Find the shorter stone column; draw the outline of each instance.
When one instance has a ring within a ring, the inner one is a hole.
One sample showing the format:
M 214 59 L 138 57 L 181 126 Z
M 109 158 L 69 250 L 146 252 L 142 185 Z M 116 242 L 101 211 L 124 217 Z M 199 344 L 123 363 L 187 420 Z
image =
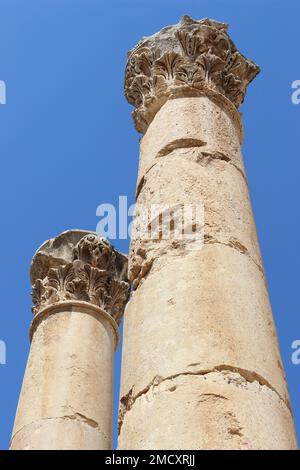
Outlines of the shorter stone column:
M 33 287 L 33 309 L 34 317 L 30 330 L 31 348 L 19 401 L 10 448 L 14 450 L 66 450 L 111 449 L 113 392 L 113 362 L 114 350 L 118 343 L 118 324 L 122 316 L 129 291 L 126 275 L 127 267 L 127 257 L 119 253 L 104 239 L 92 232 L 73 230 L 64 233 L 44 243 L 34 256 L 31 268 L 31 279 Z

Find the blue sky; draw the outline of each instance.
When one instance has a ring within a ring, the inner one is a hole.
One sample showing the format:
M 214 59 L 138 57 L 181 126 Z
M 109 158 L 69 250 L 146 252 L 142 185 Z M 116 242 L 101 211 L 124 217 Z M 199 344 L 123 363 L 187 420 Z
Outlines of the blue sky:
M 0 79 L 5 81 L 7 88 L 7 104 L 0 105 L 1 209 L 1 293 L 0 340 L 6 341 L 7 365 L 0 365 L 0 449 L 8 447 L 18 397 L 29 347 L 28 328 L 31 320 L 29 270 L 32 255 L 43 241 L 67 229 L 76 228 L 95 230 L 99 219 L 96 215 L 96 207 L 103 202 L 117 204 L 119 195 L 127 195 L 130 203 L 134 202 L 138 157 L 138 136 L 131 121 L 130 108 L 123 96 L 123 82 L 127 51 L 143 36 L 151 34 L 170 24 L 177 23 L 182 15 L 188 14 L 197 19 L 208 17 L 230 24 L 230 35 L 242 53 L 259 64 L 263 71 L 249 87 L 245 103 L 242 108 L 245 130 L 244 155 L 251 196 L 269 287 L 299 438 L 300 434 L 300 365 L 293 365 L 291 343 L 300 337 L 299 296 L 299 209 L 300 183 L 299 137 L 300 107 L 291 103 L 291 83 L 300 78 L 299 59 L 299 39 L 300 3 L 296 0 L 202 0 L 0 0 Z M 116 399 L 117 403 L 120 362 L 120 347 L 116 357 Z M 118 240 L 113 242 L 118 250 L 128 252 L 128 240 Z

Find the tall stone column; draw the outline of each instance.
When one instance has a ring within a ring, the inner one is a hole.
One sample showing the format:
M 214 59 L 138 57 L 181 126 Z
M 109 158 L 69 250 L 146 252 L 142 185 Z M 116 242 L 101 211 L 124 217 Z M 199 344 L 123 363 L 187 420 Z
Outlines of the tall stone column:
M 31 279 L 33 287 L 33 309 L 34 317 L 30 330 L 31 348 L 19 401 L 10 448 L 14 450 L 66 450 L 111 449 L 112 426 L 113 378 L 113 355 L 118 343 L 118 327 L 128 295 L 129 286 L 126 280 L 127 260 L 125 256 L 115 251 L 111 245 L 104 239 L 91 232 L 74 230 L 65 232 L 53 239 L 46 241 L 34 256 L 31 267 Z
M 243 135 L 241 117 L 237 109 L 244 99 L 247 86 L 260 69 L 238 51 L 227 33 L 227 25 L 207 19 L 197 21 L 185 16 L 178 25 L 167 27 L 151 37 L 143 38 L 129 54 L 126 71 L 125 92 L 128 101 L 136 108 L 133 115 L 137 131 L 142 133 L 137 191 L 138 211 L 145 213 L 156 203 L 156 217 L 149 216 L 147 228 L 136 219 L 135 236 L 131 244 L 129 275 L 135 290 L 127 307 L 125 316 L 119 425 L 119 449 L 296 449 L 296 441 L 287 387 L 276 335 L 250 201 L 241 151 Z M 183 219 L 184 230 L 189 224 L 194 237 L 149 237 L 147 230 L 153 221 L 159 224 L 166 206 L 173 209 L 170 226 L 171 234 L 179 211 L 187 205 L 204 206 L 204 227 Z M 198 243 L 203 234 L 203 247 Z

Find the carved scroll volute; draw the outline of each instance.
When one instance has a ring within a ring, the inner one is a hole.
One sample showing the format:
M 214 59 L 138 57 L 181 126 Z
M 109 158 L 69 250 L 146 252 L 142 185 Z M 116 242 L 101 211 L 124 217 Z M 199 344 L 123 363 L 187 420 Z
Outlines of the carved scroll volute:
M 236 109 L 243 102 L 247 86 L 259 72 L 259 68 L 256 64 L 239 53 L 227 33 L 228 25 L 207 19 L 197 21 L 185 15 L 179 24 L 165 28 L 154 35 L 143 39 L 129 54 L 126 68 L 125 83 L 125 95 L 129 103 L 133 105 L 136 109 L 133 113 L 135 124 L 138 131 L 144 133 L 159 108 L 169 97 L 193 92 L 212 93 L 220 94 L 232 102 Z
M 46 242 L 33 258 L 32 293 L 33 306 L 32 310 L 35 315 L 44 308 L 62 301 L 84 301 L 98 306 L 108 313 L 119 323 L 122 317 L 125 305 L 129 295 L 129 284 L 126 277 L 127 267 L 127 257 L 115 251 L 113 247 L 103 238 L 93 233 L 88 233 L 80 238 L 74 246 L 70 243 L 70 232 L 66 232 L 55 239 Z

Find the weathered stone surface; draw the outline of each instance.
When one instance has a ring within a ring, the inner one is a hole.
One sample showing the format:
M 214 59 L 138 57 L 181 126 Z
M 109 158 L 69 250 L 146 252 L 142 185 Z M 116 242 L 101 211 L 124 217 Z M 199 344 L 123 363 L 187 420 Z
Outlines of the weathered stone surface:
M 221 158 L 228 159 L 244 173 L 244 168 L 240 146 L 242 138 L 241 123 L 237 111 L 229 115 L 219 104 L 214 102 L 208 97 L 203 97 L 178 98 L 167 101 L 164 106 L 160 109 L 151 123 L 146 133 L 141 140 L 138 185 L 152 166 L 175 149 L 187 149 L 191 147 L 197 147 L 202 151 L 212 155 L 217 155 Z
M 195 93 L 207 95 L 222 96 L 236 107 L 241 104 L 244 98 L 247 86 L 259 71 L 259 67 L 251 61 L 247 59 L 238 51 L 227 33 L 228 25 L 208 19 L 197 21 L 185 15 L 179 24 L 167 27 L 152 36 L 142 39 L 138 44 L 129 54 L 126 68 L 125 89 L 125 95 L 128 101 L 137 108 L 133 114 L 137 130 L 144 133 L 158 110 L 170 97 Z
M 44 243 L 34 256 L 31 267 L 31 279 L 33 286 L 32 294 L 34 306 L 32 313 L 36 314 L 45 307 L 66 300 L 77 300 L 89 302 L 100 307 L 110 314 L 119 324 L 129 293 L 129 288 L 126 275 L 127 265 L 127 258 L 118 252 L 102 237 L 93 232 L 86 232 L 73 230 L 63 233 L 57 237 Z
M 216 154 L 209 154 L 198 148 L 175 149 L 166 156 L 157 160 L 156 164 L 150 169 L 144 179 L 137 201 L 143 211 L 148 211 L 151 215 L 151 208 L 155 205 L 162 208 L 157 213 L 162 213 L 165 207 L 180 208 L 184 205 L 192 207 L 202 206 L 204 211 L 203 225 L 198 228 L 204 232 L 198 236 L 203 236 L 203 243 L 220 243 L 234 248 L 250 257 L 262 271 L 262 263 L 248 190 L 248 186 L 244 174 L 235 167 L 230 159 L 226 159 Z M 135 289 L 149 271 L 154 260 L 167 252 L 176 254 L 188 251 L 191 247 L 191 239 L 186 237 L 176 237 L 176 233 L 170 233 L 170 237 L 158 240 L 157 237 L 150 238 L 137 231 L 137 237 L 131 242 L 131 255 L 129 265 L 129 277 Z M 182 217 L 183 227 L 191 221 Z M 143 269 L 146 265 L 150 266 L 148 270 Z
M 250 382 L 239 374 L 224 370 L 197 375 L 182 375 L 154 384 L 131 403 L 122 423 L 119 441 L 119 449 L 171 449 L 178 450 L 191 449 L 210 450 L 229 449 L 240 450 L 295 450 L 297 446 L 294 431 L 292 417 L 290 411 L 276 393 L 256 381 Z
M 11 449 L 53 450 L 82 449 L 110 449 L 112 436 L 113 366 L 114 350 L 118 342 L 118 326 L 130 291 L 126 276 L 127 260 L 125 256 L 116 252 L 108 242 L 94 233 L 76 230 L 66 232 L 44 243 L 34 256 L 31 268 L 31 278 L 33 285 L 34 318 L 31 327 L 31 348 L 22 388 L 11 441 Z
M 135 289 L 126 310 L 124 330 L 120 409 L 119 416 L 120 427 L 119 448 L 224 449 L 288 449 L 297 447 L 287 388 L 276 335 L 249 196 L 241 150 L 243 136 L 241 119 L 237 109 L 245 95 L 247 84 L 257 75 L 258 67 L 239 53 L 228 36 L 226 25 L 208 19 L 197 21 L 185 16 L 180 23 L 141 41 L 129 54 L 126 70 L 125 96 L 136 108 L 133 114 L 137 130 L 146 134 L 142 137 L 137 192 L 138 205 L 134 226 L 129 265 L 129 277 Z M 201 205 L 205 208 L 202 225 L 189 218 L 184 220 L 182 226 L 192 231 L 192 237 L 177 237 L 176 225 L 183 207 Z M 171 212 L 169 238 L 166 234 L 165 214 Z M 158 228 L 154 237 L 148 237 L 153 225 Z M 153 214 L 148 217 L 148 210 L 158 204 Z
M 164 204 L 175 208 L 177 215 L 181 205 L 204 206 L 204 228 L 198 228 L 205 243 L 218 242 L 234 246 L 251 257 L 261 270 L 262 263 L 251 206 L 243 163 L 238 133 L 231 116 L 207 97 L 190 98 L 170 99 L 160 110 L 154 118 L 141 142 L 140 162 L 137 189 L 137 203 L 150 212 L 153 205 L 160 204 L 163 212 Z M 129 277 L 135 289 L 150 269 L 154 259 L 169 250 L 178 252 L 190 249 L 191 239 L 177 239 L 172 233 L 169 239 L 153 240 L 139 229 L 135 221 L 136 232 L 131 245 L 131 254 L 129 264 Z
M 248 376 L 259 377 L 260 382 L 267 384 L 278 393 L 287 404 L 289 400 L 266 286 L 263 274 L 249 257 L 234 248 L 217 243 L 205 245 L 201 251 L 181 253 L 175 250 L 157 258 L 153 264 L 150 272 L 144 281 L 133 294 L 126 308 L 123 344 L 123 361 L 121 397 L 125 397 L 129 394 L 138 395 L 156 377 L 167 377 L 178 374 L 209 370 L 220 367 L 244 370 Z
M 12 438 L 11 449 L 66 449 L 111 448 L 113 378 L 114 330 L 103 316 L 97 312 L 97 308 L 88 304 L 76 306 L 66 304 L 45 320 L 41 321 L 33 336 Z
M 105 435 L 98 429 L 98 425 L 91 420 L 84 418 L 86 417 L 76 414 L 67 415 L 61 418 L 46 418 L 43 420 L 38 420 L 22 428 L 14 437 L 12 444 L 11 450 L 79 450 L 111 450 L 111 441 L 110 437 Z

